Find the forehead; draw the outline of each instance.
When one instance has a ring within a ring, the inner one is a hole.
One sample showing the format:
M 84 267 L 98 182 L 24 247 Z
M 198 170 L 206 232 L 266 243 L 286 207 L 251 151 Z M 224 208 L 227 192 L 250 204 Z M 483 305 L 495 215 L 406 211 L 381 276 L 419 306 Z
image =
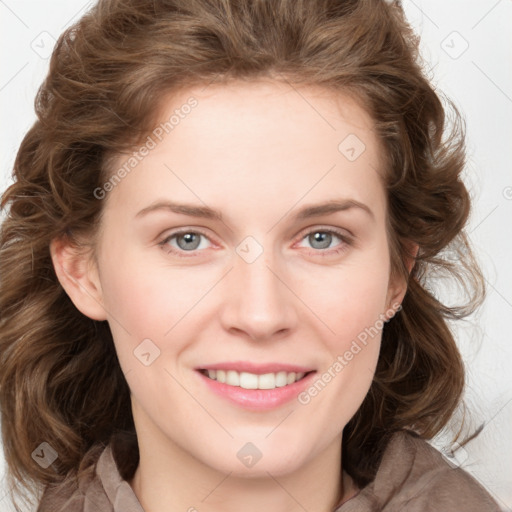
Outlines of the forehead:
M 382 149 L 374 131 L 373 121 L 364 108 L 350 96 L 317 87 L 296 86 L 283 82 L 257 81 L 193 87 L 176 93 L 162 101 L 158 123 L 150 136 L 152 148 L 112 193 L 114 201 L 123 201 L 133 209 L 146 207 L 149 200 L 163 198 L 193 202 L 203 201 L 223 209 L 242 204 L 255 212 L 277 203 L 281 209 L 304 199 L 305 203 L 345 196 L 363 202 L 384 203 L 380 175 L 382 171 Z M 116 159 L 113 172 L 127 161 L 127 156 Z
M 288 148 L 281 143 L 293 141 L 307 143 L 303 148 L 295 144 L 297 152 L 304 152 L 312 148 L 318 151 L 340 150 L 337 143 L 339 138 L 350 133 L 356 134 L 371 146 L 378 142 L 373 135 L 373 120 L 357 100 L 347 94 L 316 86 L 294 85 L 284 82 L 259 80 L 255 82 L 232 81 L 226 84 L 201 86 L 181 91 L 164 101 L 160 109 L 160 123 L 165 129 L 165 123 L 174 117 L 178 124 L 171 129 L 184 136 L 201 137 L 201 142 L 244 142 L 243 149 L 269 149 L 279 147 Z M 186 106 L 192 97 L 197 104 L 192 110 Z M 175 114 L 182 110 L 188 111 L 178 119 Z M 325 139 L 325 144 L 319 146 L 320 138 Z

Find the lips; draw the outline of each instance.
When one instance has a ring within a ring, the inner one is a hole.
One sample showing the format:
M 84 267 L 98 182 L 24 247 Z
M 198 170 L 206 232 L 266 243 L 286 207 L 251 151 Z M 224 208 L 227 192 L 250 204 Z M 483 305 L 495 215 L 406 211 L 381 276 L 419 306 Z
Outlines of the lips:
M 294 399 L 311 381 L 316 371 L 308 367 L 283 363 L 260 363 L 240 362 L 226 362 L 207 365 L 196 369 L 198 375 L 212 392 L 243 408 L 261 411 L 278 407 Z

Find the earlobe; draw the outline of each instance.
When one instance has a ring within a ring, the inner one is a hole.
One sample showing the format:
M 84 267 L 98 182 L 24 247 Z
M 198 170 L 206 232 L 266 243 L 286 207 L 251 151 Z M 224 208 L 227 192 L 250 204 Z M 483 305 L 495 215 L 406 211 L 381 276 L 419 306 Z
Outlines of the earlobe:
M 96 265 L 92 260 L 89 253 L 82 250 L 71 243 L 67 237 L 52 240 L 50 247 L 51 256 L 56 275 L 60 283 L 78 310 L 88 317 L 95 320 L 107 320 L 106 311 L 103 305 L 101 286 Z
M 387 310 L 385 314 L 388 320 L 393 317 L 400 308 L 404 297 L 407 290 L 407 283 L 404 279 L 400 279 L 400 282 L 389 288 L 387 300 Z

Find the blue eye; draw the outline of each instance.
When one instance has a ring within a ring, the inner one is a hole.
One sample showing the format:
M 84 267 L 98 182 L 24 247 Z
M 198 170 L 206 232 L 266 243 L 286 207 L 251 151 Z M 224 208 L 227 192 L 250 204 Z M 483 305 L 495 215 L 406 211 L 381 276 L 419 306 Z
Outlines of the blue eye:
M 306 240 L 317 250 L 313 251 L 314 255 L 319 254 L 322 256 L 328 256 L 340 253 L 347 249 L 352 243 L 351 237 L 337 230 L 331 229 L 319 229 L 317 228 L 310 231 L 303 235 L 302 240 Z M 342 242 L 334 250 L 329 248 L 332 242 L 336 238 Z M 318 244 L 315 248 L 314 244 Z
M 206 235 L 200 232 L 189 230 L 181 230 L 183 231 L 176 232 L 168 236 L 158 244 L 160 246 L 166 249 L 168 253 L 173 253 L 185 257 L 189 257 L 189 255 L 183 256 L 183 253 L 196 251 L 199 247 L 201 242 L 201 238 L 209 239 Z M 170 242 L 175 239 L 176 241 L 176 246 L 171 245 Z M 195 256 L 195 254 L 191 254 L 190 256 Z

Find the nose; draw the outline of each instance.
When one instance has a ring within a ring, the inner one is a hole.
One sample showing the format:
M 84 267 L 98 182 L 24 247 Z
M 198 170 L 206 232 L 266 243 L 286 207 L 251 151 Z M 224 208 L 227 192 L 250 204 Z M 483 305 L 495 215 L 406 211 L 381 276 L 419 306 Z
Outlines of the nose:
M 278 336 L 282 336 L 294 330 L 297 324 L 296 300 L 294 293 L 289 287 L 285 272 L 274 264 L 265 250 L 255 261 L 249 263 L 239 256 L 235 257 L 233 270 L 227 275 L 227 298 L 223 305 L 221 316 L 221 322 L 226 330 L 238 335 L 242 333 L 253 341 L 263 341 Z

